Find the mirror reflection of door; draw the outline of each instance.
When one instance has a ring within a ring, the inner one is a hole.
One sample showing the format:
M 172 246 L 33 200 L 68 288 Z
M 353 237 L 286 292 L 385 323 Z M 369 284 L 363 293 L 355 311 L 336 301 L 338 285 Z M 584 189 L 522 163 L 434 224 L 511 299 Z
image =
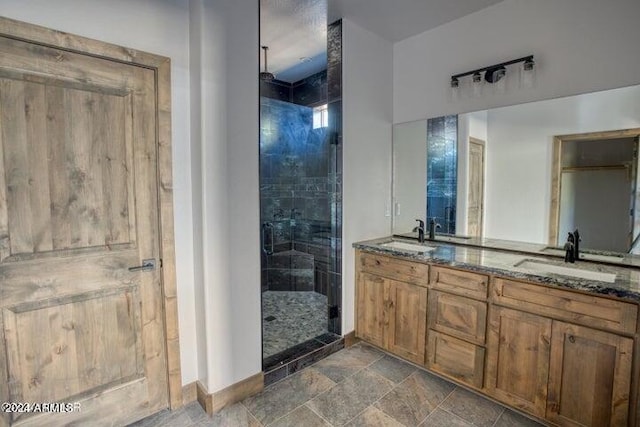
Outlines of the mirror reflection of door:
M 467 208 L 468 212 L 467 217 L 467 234 L 470 236 L 481 237 L 483 233 L 484 202 L 484 187 L 485 175 L 484 171 L 485 155 L 485 142 L 477 138 L 469 137 L 469 143 L 468 168 L 469 172 L 468 195 Z
M 634 213 L 637 195 L 636 189 L 638 136 L 624 131 L 614 131 L 560 137 L 559 182 L 558 224 L 556 245 L 561 247 L 566 239 L 567 233 L 576 229 L 580 230 L 582 247 L 606 251 L 623 252 L 630 252 L 634 245 L 634 236 L 638 235 L 638 230 L 634 230 Z

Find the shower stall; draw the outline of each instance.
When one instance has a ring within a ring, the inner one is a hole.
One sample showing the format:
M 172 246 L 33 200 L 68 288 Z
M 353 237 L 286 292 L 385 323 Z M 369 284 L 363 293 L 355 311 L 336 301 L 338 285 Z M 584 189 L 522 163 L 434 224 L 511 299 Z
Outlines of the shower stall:
M 341 43 L 341 21 L 326 27 L 326 51 L 317 57 L 325 66 L 312 72 L 302 71 L 288 78 L 285 71 L 276 72 L 275 77 L 263 78 L 261 73 L 260 88 L 260 178 L 261 264 L 263 369 L 266 384 L 276 381 L 342 347 L 341 330 L 341 259 L 342 170 Z M 280 52 L 281 48 L 268 51 Z
M 261 97 L 260 161 L 262 244 L 263 337 L 263 357 L 268 358 L 302 343 L 327 333 L 329 320 L 328 286 L 329 260 L 331 253 L 331 193 L 329 184 L 330 144 L 327 127 L 317 120 L 314 127 L 314 108 L 269 98 Z

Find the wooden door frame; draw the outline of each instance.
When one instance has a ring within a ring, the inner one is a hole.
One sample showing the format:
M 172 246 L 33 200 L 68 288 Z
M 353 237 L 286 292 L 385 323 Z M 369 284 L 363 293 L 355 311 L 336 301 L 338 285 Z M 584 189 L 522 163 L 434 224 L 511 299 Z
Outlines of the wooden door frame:
M 480 229 L 480 233 L 478 237 L 482 237 L 484 234 L 484 210 L 485 202 L 486 168 L 486 142 L 480 139 L 473 137 L 469 137 L 467 152 L 467 170 L 469 170 L 469 163 L 471 144 L 474 144 L 482 146 L 482 196 L 481 200 L 482 206 L 481 212 Z M 467 198 L 466 202 L 467 210 L 467 230 L 468 232 L 469 220 L 468 212 L 469 208 L 469 183 L 470 177 L 467 173 Z
M 553 141 L 552 154 L 550 208 L 549 224 L 548 245 L 553 247 L 558 246 L 558 241 L 560 214 L 560 197 L 561 191 L 562 161 L 562 147 L 563 143 L 571 141 L 582 141 L 602 139 L 640 138 L 640 128 L 628 129 L 564 135 L 558 135 L 554 136 Z
M 170 70 L 171 66 L 169 58 L 148 53 L 31 24 L 6 18 L 0 16 L 0 37 L 7 38 L 118 62 L 143 67 L 154 71 L 156 95 L 156 127 L 158 207 L 159 223 L 159 251 L 161 262 L 160 278 L 161 282 L 167 367 L 169 405 L 172 410 L 182 406 L 182 386 L 177 309 L 177 286 L 176 282 L 173 209 L 172 152 L 171 129 L 171 85 Z

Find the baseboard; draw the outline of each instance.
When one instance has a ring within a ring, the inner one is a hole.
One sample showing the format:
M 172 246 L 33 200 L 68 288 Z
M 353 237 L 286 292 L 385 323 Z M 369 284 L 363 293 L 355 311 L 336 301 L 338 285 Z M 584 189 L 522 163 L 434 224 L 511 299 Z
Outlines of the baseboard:
M 187 405 L 197 400 L 197 382 L 193 382 L 188 384 L 187 384 L 182 387 L 182 404 Z
M 196 383 L 197 396 L 197 400 L 200 405 L 207 414 L 212 415 L 212 395 L 209 394 L 205 386 L 198 380 Z
M 345 348 L 348 348 L 361 341 L 360 339 L 356 337 L 355 332 L 356 331 L 351 331 L 344 336 L 344 344 Z
M 208 393 L 206 387 L 199 381 L 196 382 L 196 390 L 197 400 L 207 414 L 212 415 L 218 412 L 224 408 L 242 400 L 250 396 L 260 393 L 264 387 L 264 374 L 261 372 L 257 374 L 212 394 Z

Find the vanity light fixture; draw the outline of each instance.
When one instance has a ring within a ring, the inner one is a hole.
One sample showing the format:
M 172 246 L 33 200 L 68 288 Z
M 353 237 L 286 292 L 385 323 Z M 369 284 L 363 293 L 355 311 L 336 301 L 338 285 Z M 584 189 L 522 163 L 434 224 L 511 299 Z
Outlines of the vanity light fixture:
M 457 92 L 463 89 L 464 78 L 471 75 L 471 82 L 465 86 L 472 85 L 471 92 L 476 97 L 482 93 L 482 88 L 485 84 L 496 85 L 495 89 L 502 91 L 505 89 L 505 81 L 507 78 L 508 67 L 514 64 L 523 63 L 520 72 L 520 85 L 523 87 L 532 87 L 535 70 L 535 63 L 533 55 L 528 56 L 462 73 L 451 76 L 450 84 L 452 91 Z M 455 92 L 453 97 L 457 97 Z

